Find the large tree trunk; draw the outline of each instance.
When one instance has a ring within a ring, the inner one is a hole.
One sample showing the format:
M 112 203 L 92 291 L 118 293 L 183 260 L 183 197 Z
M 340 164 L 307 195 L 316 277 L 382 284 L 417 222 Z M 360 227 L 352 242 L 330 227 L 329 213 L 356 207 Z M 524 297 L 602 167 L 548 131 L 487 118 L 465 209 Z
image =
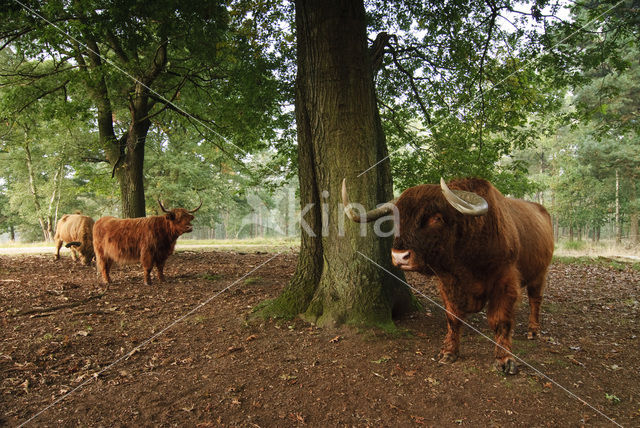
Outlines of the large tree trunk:
M 147 120 L 142 123 L 136 123 L 135 119 L 139 117 L 143 117 L 148 113 L 146 108 L 141 111 L 132 110 L 132 124 L 123 139 L 125 146 L 124 154 L 122 156 L 122 160 L 117 165 L 115 173 L 120 186 L 121 204 L 123 216 L 128 218 L 143 217 L 146 215 L 144 187 L 144 159 L 146 138 L 150 124 Z
M 144 191 L 144 153 L 147 134 L 151 123 L 147 116 L 151 109 L 149 98 L 149 88 L 165 67 L 167 62 L 167 44 L 166 40 L 160 44 L 152 61 L 145 73 L 137 77 L 131 91 L 132 95 L 129 101 L 130 124 L 126 133 L 119 138 L 116 137 L 113 122 L 113 111 L 109 93 L 104 75 L 101 70 L 103 65 L 98 45 L 92 35 L 86 35 L 86 44 L 90 48 L 86 53 L 88 63 L 84 58 L 79 49 L 76 59 L 82 68 L 88 70 L 91 77 L 88 81 L 89 92 L 97 108 L 97 121 L 101 144 L 105 151 L 106 158 L 112 167 L 120 187 L 122 216 L 127 218 L 142 217 L 146 215 Z
M 391 239 L 376 236 L 372 225 L 366 226 L 366 236 L 360 236 L 360 224 L 346 223 L 340 201 L 341 178 L 347 177 L 353 198 L 369 208 L 392 198 L 392 185 L 385 141 L 376 104 L 371 66 L 366 44 L 365 10 L 362 0 L 339 1 L 297 0 L 296 15 L 298 72 L 296 90 L 296 114 L 298 133 L 298 152 L 302 223 L 301 251 L 293 278 L 278 298 L 262 307 L 261 314 L 271 316 L 293 316 L 303 313 L 303 318 L 321 325 L 333 326 L 342 324 L 365 325 L 393 328 L 392 316 L 416 308 L 417 304 L 406 286 L 366 258 L 369 258 L 402 278 L 402 274 L 390 266 Z M 383 159 L 381 163 L 360 177 L 357 176 Z

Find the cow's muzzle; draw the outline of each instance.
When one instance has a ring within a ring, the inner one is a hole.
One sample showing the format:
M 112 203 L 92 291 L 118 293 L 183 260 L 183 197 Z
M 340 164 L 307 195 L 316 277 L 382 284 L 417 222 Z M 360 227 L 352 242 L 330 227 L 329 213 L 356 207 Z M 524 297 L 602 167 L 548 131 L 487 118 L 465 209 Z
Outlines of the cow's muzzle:
M 413 261 L 414 256 L 413 251 L 409 250 L 400 250 L 392 249 L 391 253 L 392 257 L 392 262 L 394 266 L 398 267 L 403 270 L 413 270 L 415 269 Z

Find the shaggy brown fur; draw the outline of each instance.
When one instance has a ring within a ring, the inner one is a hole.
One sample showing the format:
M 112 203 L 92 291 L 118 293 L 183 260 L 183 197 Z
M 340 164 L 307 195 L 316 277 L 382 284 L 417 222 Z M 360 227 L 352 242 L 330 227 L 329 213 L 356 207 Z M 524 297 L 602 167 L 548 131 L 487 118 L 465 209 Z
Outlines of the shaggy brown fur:
M 95 221 L 90 217 L 78 214 L 65 214 L 57 223 L 54 239 L 56 246 L 56 260 L 60 259 L 60 249 L 64 241 L 68 243 L 66 246 L 70 248 L 72 253 L 72 257 L 74 261 L 80 260 L 85 265 L 90 265 L 94 255 L 92 235 L 92 229 Z
M 439 280 L 439 288 L 447 313 L 448 331 L 438 358 L 441 363 L 454 362 L 459 352 L 461 320 L 469 313 L 478 312 L 488 303 L 487 315 L 490 327 L 494 330 L 496 345 L 495 354 L 497 367 L 509 374 L 517 373 L 517 367 L 510 351 L 516 304 L 520 296 L 520 287 L 526 287 L 530 306 L 528 337 L 532 340 L 539 332 L 539 313 L 548 267 L 552 258 L 554 244 L 551 220 L 547 211 L 539 204 L 505 197 L 485 179 L 465 179 L 451 182 L 448 187 L 477 193 L 488 202 L 489 210 L 485 215 L 470 216 L 459 213 L 445 199 L 439 185 L 421 185 L 405 190 L 396 204 L 400 215 L 399 232 L 392 248 L 397 251 L 409 250 L 408 263 L 402 269 L 418 271 L 426 275 L 436 275 Z
M 166 215 L 129 219 L 119 219 L 112 217 L 103 217 L 96 221 L 93 229 L 95 254 L 98 273 L 106 283 L 111 283 L 109 272 L 113 262 L 124 263 L 130 263 L 141 262 L 143 269 L 145 286 L 151 284 L 150 273 L 154 266 L 157 268 L 158 280 L 164 281 L 163 269 L 167 259 L 173 252 L 178 237 L 183 234 L 192 231 L 191 221 L 195 219 L 193 215 L 183 208 L 169 210 Z

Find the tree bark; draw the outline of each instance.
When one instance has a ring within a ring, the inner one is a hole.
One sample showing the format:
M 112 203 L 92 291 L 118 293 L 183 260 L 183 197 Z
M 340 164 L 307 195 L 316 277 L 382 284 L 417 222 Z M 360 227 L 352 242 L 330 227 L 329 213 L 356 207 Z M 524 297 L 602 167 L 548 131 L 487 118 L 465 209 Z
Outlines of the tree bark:
M 631 184 L 630 213 L 629 217 L 630 221 L 630 230 L 629 232 L 631 243 L 634 246 L 638 244 L 640 238 L 639 235 L 639 225 L 640 213 L 638 209 L 637 182 L 637 176 L 632 176 Z
M 51 241 L 52 237 L 49 233 L 46 223 L 43 217 L 40 203 L 39 198 L 37 192 L 35 180 L 35 174 L 33 169 L 33 165 L 29 142 L 28 141 L 24 143 L 25 154 L 25 158 L 27 166 L 29 181 L 29 186 L 30 190 L 33 200 L 37 216 L 38 221 L 40 225 L 43 236 L 44 241 Z
M 620 218 L 620 186 L 619 171 L 620 170 L 616 169 L 615 174 L 615 218 L 616 232 L 615 237 L 616 235 L 616 244 L 620 246 L 622 239 L 622 226 Z
M 322 326 L 335 326 L 343 324 L 371 326 L 393 329 L 392 317 L 416 308 L 417 303 L 405 285 L 384 271 L 389 270 L 402 279 L 402 274 L 390 265 L 391 239 L 376 236 L 372 225 L 366 226 L 366 236 L 360 236 L 360 224 L 346 223 L 340 200 L 341 178 L 348 177 L 353 198 L 367 207 L 373 207 L 392 198 L 392 184 L 385 140 L 376 103 L 371 65 L 367 52 L 365 12 L 362 0 L 339 1 L 297 0 L 296 15 L 298 72 L 296 86 L 296 116 L 298 132 L 298 153 L 302 224 L 301 251 L 293 278 L 278 298 L 265 304 L 260 310 L 261 315 L 290 317 L 301 314 L 304 319 Z M 362 172 L 384 159 L 380 164 L 358 178 Z M 375 260 L 383 269 L 366 259 Z
M 124 216 L 129 218 L 140 217 L 144 217 L 146 213 L 144 190 L 144 159 L 146 138 L 150 124 L 149 120 L 137 122 L 138 118 L 148 115 L 148 110 L 146 103 L 142 106 L 130 106 L 132 121 L 128 131 L 123 138 L 125 148 L 120 161 L 116 160 L 115 174 L 118 180 L 120 188 L 122 212 Z
M 113 174 L 119 182 L 122 216 L 130 218 L 146 216 L 144 189 L 144 153 L 147 134 L 151 123 L 148 117 L 152 105 L 149 98 L 150 87 L 167 65 L 167 42 L 164 36 L 146 71 L 137 77 L 132 87 L 129 103 L 130 123 L 127 131 L 120 138 L 116 137 L 113 122 L 113 110 L 106 80 L 101 70 L 103 65 L 99 47 L 92 35 L 88 34 L 84 36 L 89 50 L 83 53 L 78 46 L 77 60 L 82 69 L 87 70 L 90 77 L 88 84 L 89 93 L 96 105 L 98 118 L 97 122 L 101 144 L 105 151 L 106 157 L 113 169 Z

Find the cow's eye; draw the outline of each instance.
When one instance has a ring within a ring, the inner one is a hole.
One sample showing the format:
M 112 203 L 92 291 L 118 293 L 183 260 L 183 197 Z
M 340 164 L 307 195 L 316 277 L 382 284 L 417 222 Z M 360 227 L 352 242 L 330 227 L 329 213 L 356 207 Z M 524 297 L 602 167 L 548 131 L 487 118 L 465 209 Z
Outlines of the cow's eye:
M 444 220 L 442 215 L 439 213 L 437 213 L 430 216 L 429 216 L 426 223 L 428 227 L 435 227 L 444 224 Z

